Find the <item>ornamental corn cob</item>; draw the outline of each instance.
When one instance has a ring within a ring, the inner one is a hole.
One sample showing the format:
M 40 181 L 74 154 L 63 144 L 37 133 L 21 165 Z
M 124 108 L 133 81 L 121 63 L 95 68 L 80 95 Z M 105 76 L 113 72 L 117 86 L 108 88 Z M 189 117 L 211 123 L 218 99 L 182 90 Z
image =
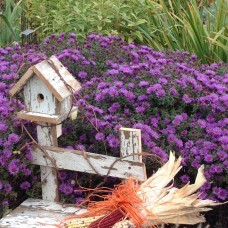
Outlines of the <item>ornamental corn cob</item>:
M 88 228 L 90 224 L 100 218 L 102 217 L 100 216 L 96 216 L 94 217 L 83 218 L 73 219 L 71 220 L 66 222 L 64 226 L 66 227 L 64 228 Z
M 121 220 L 125 217 L 124 213 L 119 209 L 116 209 L 116 210 L 107 215 L 106 215 L 91 223 L 88 228 L 112 228 L 112 226 Z
M 123 220 L 115 224 L 112 228 L 135 228 L 134 224 L 129 220 Z

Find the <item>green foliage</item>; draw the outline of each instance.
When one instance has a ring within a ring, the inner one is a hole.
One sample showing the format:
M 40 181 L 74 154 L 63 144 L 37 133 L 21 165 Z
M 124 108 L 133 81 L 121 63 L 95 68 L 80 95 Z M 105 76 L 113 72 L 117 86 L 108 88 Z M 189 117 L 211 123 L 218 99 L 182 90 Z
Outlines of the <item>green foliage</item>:
M 38 29 L 37 30 L 39 37 L 44 37 L 52 33 L 58 33 L 63 31 L 67 33 L 70 32 L 75 32 L 79 39 L 85 38 L 87 34 L 92 32 L 117 35 L 127 39 L 130 42 L 138 37 L 140 32 L 134 29 L 139 25 L 147 22 L 145 13 L 151 6 L 144 0 L 123 1 L 119 0 L 115 1 L 111 0 L 93 0 L 95 1 L 87 0 L 80 1 L 68 0 L 55 0 L 51 1 L 45 0 L 25 0 L 28 11 L 29 21 L 33 23 L 33 27 Z
M 15 4 L 13 0 L 6 0 L 6 4 L 5 11 L 3 12 L 0 11 L 0 47 L 3 46 L 5 46 L 9 44 L 12 44 L 12 42 L 19 42 L 20 26 L 20 19 L 23 6 L 22 5 L 22 0 L 21 0 L 16 3 Z
M 227 6 L 224 0 L 191 0 L 187 1 L 183 0 L 111 0 L 83 0 L 79 1 L 69 0 L 25 0 L 27 11 L 27 16 L 32 28 L 36 28 L 39 39 L 45 37 L 51 33 L 70 32 L 75 32 L 80 40 L 84 39 L 86 35 L 92 32 L 113 35 L 117 35 L 129 42 L 133 41 L 150 46 L 156 50 L 169 49 L 174 51 L 179 50 L 184 50 L 197 55 L 202 62 L 206 63 L 216 61 L 227 61 L 227 44 L 228 40 L 227 35 Z

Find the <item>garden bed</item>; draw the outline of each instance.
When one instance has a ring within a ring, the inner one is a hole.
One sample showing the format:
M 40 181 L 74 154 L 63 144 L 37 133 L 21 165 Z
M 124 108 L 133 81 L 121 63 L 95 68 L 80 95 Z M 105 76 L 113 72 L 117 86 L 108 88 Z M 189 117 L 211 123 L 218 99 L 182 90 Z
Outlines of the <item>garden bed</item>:
M 66 35 L 61 33 L 59 36 L 52 35 L 46 39 L 44 43 L 21 48 L 17 46 L 0 48 L 0 134 L 1 138 L 0 145 L 1 152 L 0 157 L 0 190 L 1 211 L 7 210 L 8 206 L 13 207 L 18 201 L 18 197 L 26 193 L 34 198 L 40 195 L 40 186 L 37 169 L 30 165 L 31 156 L 30 139 L 25 131 L 21 131 L 21 124 L 15 113 L 24 107 L 21 97 L 10 99 L 8 92 L 18 78 L 33 64 L 55 54 L 81 83 L 83 88 L 81 92 L 75 95 L 76 100 L 75 104 L 79 106 L 78 120 L 65 122 L 63 126 L 63 134 L 60 139 L 60 145 L 69 148 L 118 156 L 119 150 L 119 139 L 117 133 L 121 126 L 142 129 L 143 151 L 161 158 L 159 162 L 144 159 L 148 167 L 156 170 L 161 162 L 165 162 L 168 157 L 168 151 L 172 150 L 183 157 L 183 171 L 175 185 L 180 186 L 192 180 L 201 164 L 205 165 L 205 175 L 208 181 L 200 190 L 202 199 L 208 198 L 218 201 L 227 201 L 227 182 L 226 173 L 228 164 L 227 155 L 228 141 L 227 122 L 227 99 L 228 65 L 222 62 L 209 65 L 203 65 L 198 61 L 196 56 L 185 52 L 158 52 L 149 47 L 136 45 L 132 43 L 128 45 L 118 37 L 114 36 L 105 37 L 101 35 L 91 34 L 82 45 L 77 42 L 75 34 Z M 103 181 L 101 177 L 94 178 L 92 182 L 88 181 L 88 176 L 78 173 L 59 171 L 60 189 L 63 199 L 73 203 L 82 201 L 87 196 L 81 191 L 74 192 L 74 190 L 80 190 L 80 186 L 96 187 L 98 183 Z M 227 223 L 227 217 L 223 216 L 225 205 L 210 213 L 207 220 L 214 224 L 218 218 L 218 227 Z M 31 134 L 36 139 L 36 135 L 30 122 L 23 122 Z M 110 187 L 119 182 L 114 178 L 108 178 L 105 184 Z

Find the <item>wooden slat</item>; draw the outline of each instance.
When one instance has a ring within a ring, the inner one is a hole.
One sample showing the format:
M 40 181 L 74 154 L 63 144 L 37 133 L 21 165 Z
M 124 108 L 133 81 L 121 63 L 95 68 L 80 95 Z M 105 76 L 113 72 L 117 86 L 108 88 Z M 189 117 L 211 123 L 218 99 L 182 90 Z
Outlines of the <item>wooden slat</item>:
M 73 213 L 80 214 L 87 210 L 77 208 L 72 205 L 64 205 L 64 206 L 60 203 L 51 202 L 38 199 L 28 199 L 22 203 L 19 207 L 14 210 L 4 218 L 0 220 L 0 228 L 37 228 L 41 227 L 46 228 L 55 228 L 69 215 Z
M 66 119 L 69 113 L 67 113 L 60 115 L 52 115 L 40 113 L 34 112 L 27 112 L 23 110 L 19 112 L 18 111 L 17 116 L 21 119 L 23 119 L 38 122 L 44 122 L 54 124 L 58 124 L 62 122 L 62 121 Z M 71 111 L 71 113 L 77 110 L 77 107 L 73 107 Z
M 114 157 L 86 152 L 55 147 L 44 147 L 48 156 L 55 160 L 57 168 L 88 173 L 97 174 L 104 176 L 107 175 L 127 179 L 125 178 L 133 177 L 141 181 L 146 180 L 146 172 L 144 163 L 124 160 L 119 159 Z M 33 148 L 32 152 L 33 158 L 33 164 L 45 166 L 54 167 L 52 163 L 44 153 L 38 148 Z M 90 164 L 93 166 L 96 171 L 94 171 Z M 111 169 L 109 173 L 107 172 Z
M 30 79 L 34 72 L 33 72 L 32 68 L 29 68 L 26 72 L 20 79 L 13 87 L 9 92 L 11 96 L 13 96 L 20 91 L 27 82 Z
M 141 135 L 141 131 L 140 129 L 124 128 L 120 128 L 119 132 L 120 142 L 120 151 L 121 157 L 125 160 L 133 161 L 142 162 L 142 152 Z

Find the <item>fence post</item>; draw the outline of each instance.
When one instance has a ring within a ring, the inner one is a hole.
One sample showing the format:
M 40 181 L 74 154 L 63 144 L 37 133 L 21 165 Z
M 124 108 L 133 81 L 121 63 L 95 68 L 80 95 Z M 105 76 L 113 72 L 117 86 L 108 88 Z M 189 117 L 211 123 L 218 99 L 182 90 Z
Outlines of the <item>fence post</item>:
M 56 168 L 49 167 L 47 166 L 40 166 L 41 173 L 42 191 L 42 199 L 57 202 L 59 201 L 60 197 L 59 197 L 57 172 Z M 39 125 L 37 125 L 37 133 L 38 143 L 42 146 L 56 146 L 57 148 L 58 144 L 57 139 L 59 134 L 57 125 L 53 126 L 49 124 L 45 123 L 39 123 Z
M 120 128 L 119 132 L 120 138 L 120 157 L 126 160 L 138 162 L 142 162 L 142 152 L 141 135 L 141 131 L 140 129 L 124 128 Z

